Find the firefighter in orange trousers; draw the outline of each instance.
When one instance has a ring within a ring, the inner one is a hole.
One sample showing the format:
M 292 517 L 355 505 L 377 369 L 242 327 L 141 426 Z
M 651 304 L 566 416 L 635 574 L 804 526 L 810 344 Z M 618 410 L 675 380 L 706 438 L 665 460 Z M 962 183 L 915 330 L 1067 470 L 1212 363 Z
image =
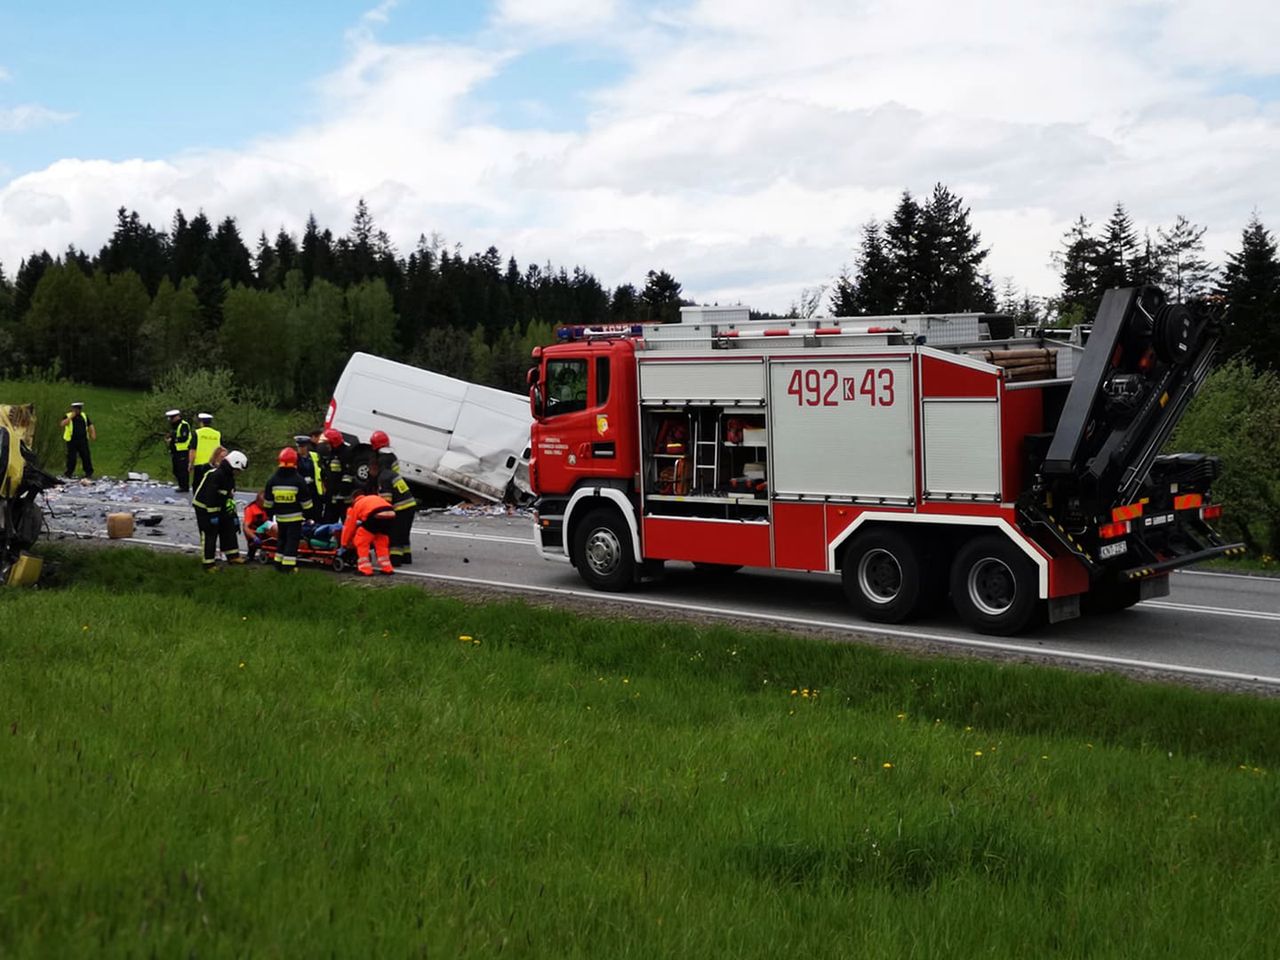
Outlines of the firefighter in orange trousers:
M 380 571 L 388 576 L 394 573 L 389 554 L 389 533 L 393 528 L 397 515 L 390 502 L 375 494 L 367 493 L 356 493 L 355 498 L 348 510 L 342 532 L 341 545 L 344 550 L 354 548 L 357 555 L 357 569 L 362 576 L 374 575 L 369 554 L 371 547 L 376 554 Z
M 297 553 L 301 538 L 304 514 L 313 510 L 312 495 L 297 468 L 299 460 L 298 450 L 286 446 L 279 451 L 277 468 L 264 488 L 263 506 L 277 523 L 277 569 L 286 573 L 295 573 L 297 569 Z

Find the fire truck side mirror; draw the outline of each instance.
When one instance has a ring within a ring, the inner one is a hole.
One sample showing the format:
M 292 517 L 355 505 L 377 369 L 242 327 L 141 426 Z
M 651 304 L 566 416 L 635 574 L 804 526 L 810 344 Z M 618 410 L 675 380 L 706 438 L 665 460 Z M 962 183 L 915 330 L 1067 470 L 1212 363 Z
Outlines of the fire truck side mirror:
M 535 381 L 531 384 L 529 392 L 531 413 L 535 420 L 541 420 L 543 417 L 543 396 L 540 382 Z M 530 370 L 531 374 L 537 372 Z

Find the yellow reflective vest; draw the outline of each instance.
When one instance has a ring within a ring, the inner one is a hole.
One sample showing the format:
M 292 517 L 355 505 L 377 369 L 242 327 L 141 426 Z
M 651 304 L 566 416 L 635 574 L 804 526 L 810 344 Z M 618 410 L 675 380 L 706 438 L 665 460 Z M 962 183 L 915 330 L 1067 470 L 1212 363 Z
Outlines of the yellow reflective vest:
M 195 431 L 196 443 L 194 464 L 198 466 L 208 464 L 213 454 L 221 444 L 221 432 L 209 426 L 202 426 Z

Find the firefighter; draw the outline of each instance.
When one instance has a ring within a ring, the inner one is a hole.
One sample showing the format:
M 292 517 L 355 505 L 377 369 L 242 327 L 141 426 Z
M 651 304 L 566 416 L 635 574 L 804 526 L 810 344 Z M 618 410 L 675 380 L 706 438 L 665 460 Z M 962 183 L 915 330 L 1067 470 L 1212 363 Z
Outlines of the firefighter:
M 190 473 L 189 454 L 192 438 L 192 429 L 190 423 L 182 417 L 180 409 L 171 409 L 165 413 L 171 429 L 166 438 L 171 457 L 172 472 L 177 486 L 177 492 L 189 492 Z
M 323 474 L 318 454 L 314 450 L 311 436 L 299 434 L 294 437 L 298 458 L 297 469 L 306 487 L 313 505 L 307 512 L 307 519 L 317 519 L 325 491 Z
M 195 445 L 189 449 L 189 461 L 192 490 L 198 490 L 203 479 L 213 467 L 212 460 L 213 454 L 221 445 L 221 432 L 212 427 L 213 415 L 206 413 L 199 413 L 196 420 L 201 424 L 195 431 Z
M 398 460 L 390 448 L 389 439 L 385 432 L 378 430 L 371 435 L 370 443 L 376 459 L 377 489 L 380 494 L 390 500 L 396 512 L 396 524 L 390 535 L 390 555 L 393 565 L 410 565 L 412 561 L 410 535 L 417 502 L 406 481 L 401 475 Z
M 240 554 L 236 529 L 238 521 L 234 498 L 236 474 L 247 466 L 247 457 L 242 451 L 229 451 L 216 466 L 205 471 L 192 497 L 202 541 L 204 569 L 209 572 L 215 571 L 215 555 L 219 544 L 228 564 L 242 564 L 246 562 Z
M 84 412 L 84 402 L 73 402 L 70 409 L 60 423 L 64 429 L 63 438 L 66 443 L 67 461 L 65 474 L 68 479 L 73 477 L 78 458 L 83 467 L 85 479 L 93 478 L 93 468 L 89 445 L 90 441 L 96 441 L 96 431 L 92 422 Z
M 277 469 L 265 485 L 263 505 L 277 525 L 277 569 L 286 573 L 296 572 L 298 552 L 305 514 L 313 510 L 314 504 L 304 477 L 298 470 L 299 456 L 295 449 L 286 446 L 279 452 Z
M 341 522 L 344 518 L 350 499 L 354 479 L 351 468 L 352 447 L 346 443 L 343 434 L 334 428 L 324 430 L 323 438 L 330 451 L 327 460 L 322 459 L 324 470 L 325 486 L 329 499 L 328 509 L 324 519 L 327 523 Z
M 361 491 L 357 492 L 347 514 L 342 530 L 341 545 L 344 550 L 355 550 L 357 557 L 357 570 L 362 576 L 372 577 L 373 569 L 369 554 L 371 548 L 376 555 L 380 571 L 386 575 L 394 574 L 393 563 L 389 553 L 389 534 L 398 522 L 399 515 L 388 501 L 379 495 Z

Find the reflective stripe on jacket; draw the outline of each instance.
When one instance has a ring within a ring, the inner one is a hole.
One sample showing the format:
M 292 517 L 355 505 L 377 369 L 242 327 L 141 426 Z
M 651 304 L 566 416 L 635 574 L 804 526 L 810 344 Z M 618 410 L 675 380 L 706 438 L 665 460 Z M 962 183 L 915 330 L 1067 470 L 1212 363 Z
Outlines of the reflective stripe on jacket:
M 172 448 L 173 452 L 181 453 L 189 450 L 191 444 L 192 432 L 189 422 L 182 420 L 176 426 L 173 433 Z
M 278 523 L 303 522 L 305 511 L 313 510 L 313 502 L 302 477 L 295 468 L 280 467 L 275 472 L 264 487 L 264 507 Z

